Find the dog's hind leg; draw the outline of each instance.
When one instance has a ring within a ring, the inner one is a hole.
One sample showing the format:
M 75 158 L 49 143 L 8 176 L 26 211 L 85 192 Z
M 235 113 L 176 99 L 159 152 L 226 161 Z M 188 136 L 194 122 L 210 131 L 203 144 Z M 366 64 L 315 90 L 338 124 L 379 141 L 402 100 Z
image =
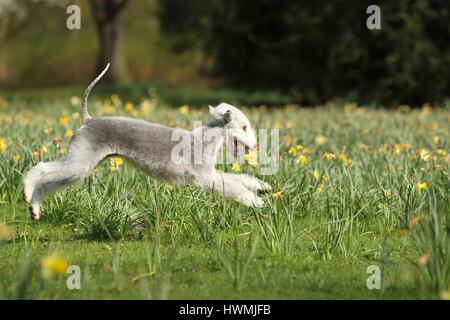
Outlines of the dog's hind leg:
M 32 219 L 39 219 L 40 213 L 40 207 L 46 196 L 58 189 L 67 186 L 80 180 L 89 175 L 95 167 L 109 153 L 100 151 L 86 139 L 78 137 L 72 141 L 66 156 L 56 161 L 50 162 L 41 162 L 26 173 L 24 180 L 24 187 L 25 199 L 30 206 L 31 212 Z

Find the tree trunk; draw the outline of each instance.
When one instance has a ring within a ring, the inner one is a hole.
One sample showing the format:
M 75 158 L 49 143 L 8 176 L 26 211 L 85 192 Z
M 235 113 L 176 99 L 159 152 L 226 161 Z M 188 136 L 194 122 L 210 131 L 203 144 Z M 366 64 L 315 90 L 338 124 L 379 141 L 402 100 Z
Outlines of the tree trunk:
M 130 80 L 130 76 L 123 52 L 123 28 L 122 24 L 123 16 L 128 0 L 91 0 L 91 5 L 99 39 L 99 48 L 97 60 L 97 64 L 95 76 L 99 74 L 105 67 L 110 62 L 110 69 L 105 75 L 103 80 L 109 83 L 120 82 L 125 82 Z

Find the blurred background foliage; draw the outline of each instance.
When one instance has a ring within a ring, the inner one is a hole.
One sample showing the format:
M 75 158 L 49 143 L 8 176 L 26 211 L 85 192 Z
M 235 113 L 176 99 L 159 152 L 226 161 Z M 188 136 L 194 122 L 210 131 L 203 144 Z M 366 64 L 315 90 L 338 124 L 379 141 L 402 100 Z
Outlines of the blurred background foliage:
M 115 2 L 125 2 L 119 27 L 123 30 L 119 51 L 126 69 L 125 76 L 112 73 L 111 83 L 147 83 L 155 80 L 170 84 L 185 84 L 195 89 L 234 88 L 247 92 L 278 92 L 293 98 L 297 103 L 316 104 L 339 98 L 363 102 L 421 105 L 425 102 L 441 102 L 449 96 L 450 30 L 448 26 L 450 2 L 446 0 L 377 1 L 382 13 L 381 30 L 367 30 L 366 23 L 368 6 L 376 3 L 364 0 L 309 1 L 265 0 L 254 1 L 224 0 L 151 0 L 145 1 L 127 0 L 80 0 L 76 1 L 28 0 L 0 0 L 0 59 L 0 89 L 28 88 L 86 84 L 100 67 L 102 46 L 98 16 L 93 8 L 95 2 L 108 6 Z M 67 31 L 65 7 L 69 4 L 79 4 L 82 15 L 82 30 Z M 7 9 L 6 2 L 20 5 L 22 11 Z

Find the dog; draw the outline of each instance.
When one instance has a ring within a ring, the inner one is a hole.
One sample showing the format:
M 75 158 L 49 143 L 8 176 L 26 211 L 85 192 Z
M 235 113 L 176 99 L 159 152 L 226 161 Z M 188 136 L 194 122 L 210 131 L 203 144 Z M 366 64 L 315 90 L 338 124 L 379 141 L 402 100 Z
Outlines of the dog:
M 52 162 L 41 162 L 29 170 L 24 177 L 24 197 L 30 208 L 32 219 L 39 220 L 41 205 L 47 195 L 61 188 L 66 187 L 88 176 L 101 161 L 110 156 L 122 156 L 138 168 L 151 176 L 162 179 L 173 185 L 193 185 L 205 190 L 212 190 L 252 207 L 264 207 L 264 201 L 256 193 L 267 192 L 272 189 L 269 184 L 249 175 L 217 172 L 215 166 L 220 149 L 223 145 L 237 157 L 241 144 L 253 151 L 257 146 L 256 136 L 247 117 L 237 108 L 224 102 L 215 107 L 209 106 L 209 110 L 214 119 L 204 126 L 200 126 L 192 131 L 168 127 L 158 124 L 125 117 L 91 117 L 88 112 L 87 102 L 90 91 L 109 69 L 109 63 L 102 72 L 85 90 L 82 101 L 82 125 L 72 137 L 67 153 L 63 158 Z

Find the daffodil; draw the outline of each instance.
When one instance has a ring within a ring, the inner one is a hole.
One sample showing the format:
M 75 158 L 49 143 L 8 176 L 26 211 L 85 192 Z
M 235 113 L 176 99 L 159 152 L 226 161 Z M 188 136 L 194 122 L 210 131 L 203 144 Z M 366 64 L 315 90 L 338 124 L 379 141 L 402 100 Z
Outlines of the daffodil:
M 324 144 L 327 140 L 327 138 L 326 137 L 322 135 L 319 135 L 315 137 L 315 142 L 320 145 Z
M 113 160 L 116 165 L 122 165 L 123 163 L 123 158 L 121 157 L 112 157 Z
M 299 145 L 295 145 L 297 146 L 291 146 L 288 152 L 290 154 L 294 155 L 294 156 L 298 154 L 299 150 L 301 150 L 302 147 Z
M 109 99 L 106 99 L 103 104 L 103 109 L 106 114 L 112 114 L 116 111 L 115 110 L 114 106 Z
M 323 185 L 322 184 L 320 185 L 316 188 L 316 193 L 319 194 L 323 192 Z
M 81 99 L 77 96 L 72 96 L 70 100 L 71 105 L 74 106 L 79 106 L 81 102 Z
M 120 107 L 122 104 L 122 102 L 120 98 L 117 94 L 113 94 L 111 97 L 111 101 L 115 108 L 116 107 Z
M 120 157 L 111 157 L 110 160 L 110 171 L 112 172 L 116 172 L 118 170 L 119 166 L 123 164 L 123 159 Z
M 384 197 L 389 198 L 391 195 L 392 194 L 391 189 L 385 189 L 383 192 Z
M 319 176 L 319 174 L 317 170 L 315 170 L 312 172 L 312 176 L 314 180 L 318 180 Z
M 428 183 L 424 181 L 425 182 L 418 182 L 416 185 L 417 189 L 420 190 L 427 190 L 428 188 Z
M 13 158 L 13 160 L 17 162 L 18 161 L 20 161 L 22 157 L 21 156 L 20 154 L 16 154 Z
M 241 170 L 241 165 L 237 163 L 232 165 L 232 170 L 235 172 L 240 172 Z
M 297 158 L 296 162 L 299 163 L 303 164 L 301 165 L 306 165 L 308 162 L 308 158 L 304 155 L 299 155 Z
M 272 195 L 272 196 L 274 200 L 278 200 L 281 199 L 282 195 L 282 192 L 280 191 L 275 193 Z
M 188 105 L 184 105 L 179 108 L 179 112 L 184 115 L 188 114 L 189 112 L 189 107 Z
M 66 272 L 69 265 L 67 259 L 61 256 L 56 254 L 52 254 L 43 258 L 41 262 L 41 268 L 43 277 L 47 279 L 54 275 L 64 275 Z
M 359 148 L 365 151 L 369 150 L 369 146 L 366 144 L 362 143 L 358 145 Z
M 256 167 L 258 164 L 257 157 L 258 153 L 257 149 L 250 151 L 248 154 L 244 155 L 244 160 L 250 165 Z
M 0 153 L 3 153 L 6 149 L 7 146 L 5 140 L 2 138 L 0 138 Z
M 405 150 L 409 150 L 411 148 L 411 144 L 405 143 L 401 144 L 401 145 L 404 151 Z
M 59 122 L 60 124 L 64 126 L 68 125 L 69 121 L 69 120 L 68 116 L 64 115 L 60 117 Z
M 134 110 L 134 106 L 133 103 L 129 102 L 128 101 L 125 105 L 125 110 L 129 112 L 133 111 Z
M 428 161 L 430 158 L 430 154 L 428 150 L 424 148 L 421 148 L 419 151 L 419 155 L 421 160 L 426 161 Z
M 403 144 L 398 144 L 394 146 L 394 152 L 396 153 L 400 153 L 405 150 L 407 150 L 411 148 L 411 145 L 406 143 L 401 143 Z
M 332 160 L 336 158 L 335 154 L 327 152 L 323 155 L 323 158 L 328 161 Z
M 73 131 L 69 129 L 69 131 L 68 129 L 65 133 L 65 136 L 70 139 L 71 138 L 73 137 L 74 133 Z
M 339 158 L 343 164 L 345 168 L 346 167 L 349 166 L 349 165 L 351 161 L 351 159 L 350 161 L 345 153 L 341 153 L 339 156 Z
M 282 125 L 281 121 L 278 120 L 274 122 L 272 126 L 275 130 L 276 129 L 282 128 L 283 125 Z
M 141 111 L 144 116 L 149 114 L 151 111 L 152 103 L 147 99 L 143 101 L 141 105 Z

